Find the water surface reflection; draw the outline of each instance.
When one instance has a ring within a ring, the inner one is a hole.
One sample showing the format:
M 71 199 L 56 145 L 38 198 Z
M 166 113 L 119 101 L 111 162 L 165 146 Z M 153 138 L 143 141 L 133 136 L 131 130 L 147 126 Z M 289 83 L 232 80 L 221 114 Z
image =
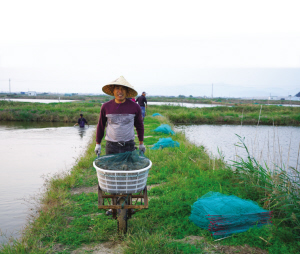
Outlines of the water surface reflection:
M 17 231 L 24 225 L 28 211 L 28 203 L 23 200 L 28 199 L 40 190 L 44 182 L 43 176 L 52 175 L 57 172 L 70 170 L 76 161 L 85 150 L 87 144 L 95 130 L 95 126 L 91 126 L 83 128 L 71 126 L 67 126 L 67 124 L 55 123 L 0 122 L 0 139 L 3 143 L 0 147 L 1 162 L 0 193 L 0 230 L 7 235 L 19 236 Z M 0 237 L 0 242 L 6 241 L 4 237 Z
M 149 102 L 146 104 L 151 105 L 161 105 L 178 106 L 192 108 L 197 107 L 195 108 L 212 107 L 221 106 L 225 106 L 227 105 L 215 104 L 203 104 L 191 103 L 187 103 L 171 102 Z
M 238 138 L 235 134 L 245 138 L 245 142 L 252 156 L 262 163 L 265 161 L 270 168 L 274 168 L 274 163 L 284 168 L 288 168 L 288 166 L 300 168 L 300 157 L 298 160 L 298 154 L 300 142 L 300 127 L 288 126 L 280 126 L 276 127 L 270 126 L 262 126 L 246 125 L 242 126 L 234 125 L 175 125 L 175 130 L 184 132 L 188 140 L 199 146 L 202 145 L 211 153 L 216 157 L 219 157 L 218 149 L 225 157 L 225 161 L 236 160 L 238 155 L 246 158 L 246 151 L 234 145 L 238 143 Z

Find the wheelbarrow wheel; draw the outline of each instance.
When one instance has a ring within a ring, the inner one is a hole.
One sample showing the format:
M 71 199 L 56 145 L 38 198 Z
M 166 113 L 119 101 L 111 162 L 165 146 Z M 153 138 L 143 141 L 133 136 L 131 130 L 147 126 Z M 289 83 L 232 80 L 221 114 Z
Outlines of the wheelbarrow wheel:
M 118 209 L 118 214 L 117 218 L 118 224 L 118 232 L 122 234 L 126 234 L 127 230 L 128 214 L 128 209 Z M 121 204 L 127 205 L 127 200 L 125 198 L 121 198 L 118 202 L 118 204 L 123 205 Z

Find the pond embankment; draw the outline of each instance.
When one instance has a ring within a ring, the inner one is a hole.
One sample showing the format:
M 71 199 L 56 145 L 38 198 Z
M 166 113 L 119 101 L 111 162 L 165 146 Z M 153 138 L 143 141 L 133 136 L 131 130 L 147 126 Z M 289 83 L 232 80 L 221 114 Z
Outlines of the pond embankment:
M 249 104 L 247 105 L 241 105 L 229 107 L 221 106 L 223 107 L 197 108 L 185 108 L 178 106 L 173 106 L 171 111 L 169 106 L 159 106 L 159 112 L 170 119 L 175 124 L 214 124 L 255 125 L 259 124 L 259 125 L 292 126 L 300 126 L 300 107 L 288 107 L 268 105 L 253 105 Z
M 102 104 L 99 100 L 83 101 L 58 103 L 51 103 L 47 104 L 43 103 L 34 103 L 24 102 L 6 101 L 0 100 L 0 121 L 25 121 L 48 122 L 61 122 L 70 123 L 68 122 L 76 123 L 81 113 L 84 117 L 88 116 L 88 120 L 90 124 L 96 124 L 99 116 L 100 108 Z
M 192 108 L 177 106 L 172 106 L 162 105 L 164 106 L 152 105 L 148 107 L 154 111 L 158 111 L 169 119 L 173 124 L 217 124 L 254 125 L 258 124 L 262 125 L 289 126 L 300 126 L 300 107 L 288 107 L 267 105 L 245 104 L 240 105 L 234 105 L 229 107 L 225 106 L 217 107 Z M 80 113 L 88 117 L 89 124 L 97 124 L 100 108 L 103 102 L 102 100 L 90 100 L 88 101 L 83 101 L 63 103 L 52 103 L 48 104 L 5 101 L 0 101 L 0 121 L 30 121 L 53 122 L 76 122 Z
M 233 170 L 221 160 L 210 158 L 203 147 L 198 147 L 188 142 L 182 133 L 177 133 L 170 137 L 181 144 L 179 148 L 167 148 L 160 150 L 153 150 L 149 148 L 161 138 L 171 136 L 167 134 L 152 132 L 156 127 L 166 123 L 172 125 L 167 117 L 151 117 L 152 114 L 158 112 L 166 116 L 173 113 L 163 107 L 149 108 L 148 115 L 145 119 L 145 143 L 147 147 L 146 156 L 152 161 L 153 165 L 149 173 L 148 185 L 155 186 L 148 191 L 149 201 L 149 208 L 137 212 L 129 222 L 128 234 L 120 240 L 117 233 L 117 222 L 106 216 L 102 210 L 98 210 L 97 203 L 97 176 L 92 164 L 95 158 L 94 149 L 94 143 L 92 139 L 85 154 L 72 169 L 70 174 L 62 175 L 51 179 L 43 196 L 37 215 L 28 224 L 21 239 L 2 247 L 1 253 L 69 253 L 86 250 L 94 250 L 101 245 L 109 248 L 111 252 L 128 253 L 199 253 L 225 250 L 219 245 L 236 246 L 234 250 L 243 253 L 298 253 L 300 246 L 298 240 L 299 233 L 297 229 L 299 216 L 296 211 L 292 217 L 282 210 L 275 209 L 280 206 L 269 191 L 257 185 L 259 176 L 253 168 L 255 179 L 247 178 L 247 172 Z M 216 243 L 207 230 L 202 229 L 194 225 L 189 219 L 192 204 L 200 197 L 210 191 L 220 192 L 226 194 L 232 194 L 242 198 L 254 200 L 266 208 L 274 210 L 273 225 L 267 226 L 236 235 Z M 179 240 L 191 238 L 195 239 L 196 235 L 196 241 Z M 105 141 L 102 146 L 104 155 Z M 119 246 L 117 250 L 113 247 Z

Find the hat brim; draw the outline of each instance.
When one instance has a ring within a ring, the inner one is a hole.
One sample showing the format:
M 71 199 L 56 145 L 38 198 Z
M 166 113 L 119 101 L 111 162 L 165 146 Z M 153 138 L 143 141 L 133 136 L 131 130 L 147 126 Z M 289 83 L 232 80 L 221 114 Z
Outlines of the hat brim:
M 128 86 L 120 84 L 108 84 L 104 86 L 103 85 L 102 90 L 103 92 L 108 95 L 114 96 L 113 91 L 114 91 L 114 87 L 117 85 L 119 85 L 123 86 L 127 88 L 126 98 L 129 98 L 136 97 L 138 93 L 132 88 Z

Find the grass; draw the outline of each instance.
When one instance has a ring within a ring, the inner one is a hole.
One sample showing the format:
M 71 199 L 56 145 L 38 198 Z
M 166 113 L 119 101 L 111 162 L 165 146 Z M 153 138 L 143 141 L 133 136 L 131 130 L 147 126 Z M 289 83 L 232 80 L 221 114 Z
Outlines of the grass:
M 181 123 L 191 124 L 252 124 L 256 125 L 259 119 L 260 125 L 289 125 L 300 126 L 300 107 L 285 107 L 264 105 L 264 106 L 252 104 L 237 104 L 229 108 L 224 106 L 204 108 L 189 108 L 178 106 L 170 106 L 166 105 L 160 106 L 156 105 L 152 105 L 148 107 L 149 112 L 159 112 L 175 124 L 183 124 Z M 103 98 L 97 100 L 88 98 L 84 101 L 64 103 L 51 103 L 47 104 L 39 103 L 17 102 L 11 101 L 0 101 L 0 121 L 29 121 L 52 122 L 76 122 L 81 112 L 90 124 L 97 124 L 100 108 L 103 102 Z M 104 97 L 108 100 L 108 96 Z
M 279 218 L 278 224 L 284 222 L 295 230 L 295 234 L 300 238 L 300 185 L 299 181 L 300 177 L 300 171 L 296 168 L 290 168 L 290 173 L 281 167 L 275 164 L 276 168 L 271 171 L 267 164 L 261 165 L 257 162 L 255 158 L 251 157 L 249 152 L 244 142 L 244 139 L 238 136 L 241 146 L 248 152 L 248 157 L 247 161 L 242 158 L 238 161 L 234 161 L 235 171 L 240 178 L 245 189 L 256 189 L 258 193 L 262 192 L 263 196 L 262 200 L 264 203 L 264 208 L 271 210 L 275 213 L 275 219 Z M 280 216 L 284 214 L 283 218 Z
M 97 123 L 98 118 L 101 105 L 100 100 L 86 101 L 69 102 L 59 103 L 48 103 L 50 104 L 40 103 L 17 102 L 11 101 L 4 101 L 0 100 L 0 121 L 26 121 L 49 122 L 69 122 L 76 123 L 79 117 L 79 114 L 83 114 L 85 118 L 88 115 L 88 121 L 91 125 Z
M 203 253 L 215 250 L 216 243 L 208 231 L 197 227 L 189 219 L 192 204 L 200 197 L 210 191 L 236 195 L 241 198 L 250 199 L 275 211 L 274 224 L 260 229 L 255 228 L 241 234 L 237 234 L 218 243 L 220 244 L 240 246 L 245 244 L 267 250 L 271 253 L 299 253 L 300 248 L 299 239 L 298 222 L 293 219 L 295 214 L 297 221 L 299 213 L 297 206 L 298 199 L 291 197 L 291 189 L 288 183 L 269 181 L 267 176 L 263 175 L 263 169 L 253 161 L 238 161 L 235 166 L 237 170 L 233 171 L 231 167 L 224 164 L 222 160 L 210 158 L 203 147 L 197 147 L 188 142 L 182 132 L 170 137 L 181 144 L 179 148 L 167 148 L 160 150 L 151 150 L 150 146 L 157 142 L 159 138 L 171 136 L 167 134 L 152 131 L 161 124 L 171 124 L 166 117 L 145 117 L 145 144 L 147 148 L 146 155 L 154 164 L 150 171 L 147 185 L 156 185 L 148 193 L 149 199 L 149 209 L 144 209 L 136 213 L 129 222 L 129 233 L 121 240 L 121 247 L 125 253 Z M 117 222 L 104 215 L 102 210 L 97 209 L 97 194 L 93 192 L 77 194 L 70 192 L 75 188 L 91 187 L 97 185 L 97 178 L 92 163 L 95 158 L 94 151 L 95 137 L 91 141 L 85 155 L 80 158 L 76 166 L 71 171 L 47 180 L 44 194 L 41 197 L 38 215 L 29 221 L 21 239 L 14 240 L 0 247 L 0 253 L 69 253 L 85 245 L 93 245 L 106 242 L 120 243 L 117 233 Z M 177 241 L 192 235 L 203 237 L 204 241 L 199 241 L 197 245 Z M 166 115 L 175 113 L 159 108 L 149 107 L 148 116 L 156 112 Z M 103 154 L 105 149 L 105 142 L 102 146 Z
M 241 124 L 256 125 L 260 119 L 260 125 L 291 125 L 300 126 L 300 107 L 285 107 L 265 105 L 264 106 L 258 105 L 246 104 L 236 105 L 238 106 L 226 107 L 222 106 L 205 108 L 189 108 L 177 106 L 151 106 L 152 110 L 155 110 L 170 119 L 175 124 Z M 260 109 L 262 113 L 260 115 Z

